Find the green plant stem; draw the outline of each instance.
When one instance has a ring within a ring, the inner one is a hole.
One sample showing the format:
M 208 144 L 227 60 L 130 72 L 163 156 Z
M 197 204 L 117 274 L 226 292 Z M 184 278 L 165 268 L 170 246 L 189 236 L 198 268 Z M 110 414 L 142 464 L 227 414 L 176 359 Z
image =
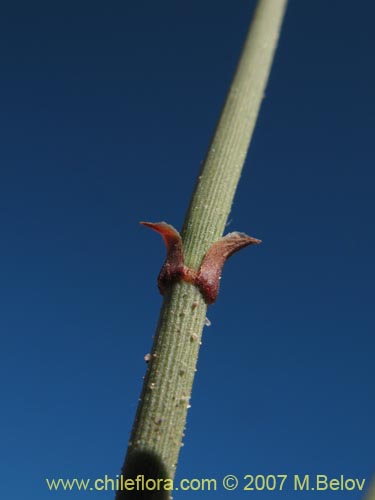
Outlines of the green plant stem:
M 222 235 L 226 224 L 256 122 L 272 63 L 286 6 L 286 0 L 259 0 L 230 89 L 213 137 L 187 213 L 182 233 L 186 265 L 194 267 L 198 266 L 203 256 L 212 242 Z
M 197 268 L 211 243 L 219 238 L 223 233 L 255 124 L 270 70 L 286 5 L 286 0 L 259 0 L 229 92 L 195 189 L 182 231 L 184 247 L 185 263 L 190 267 Z M 207 307 L 198 289 L 193 285 L 180 281 L 174 285 L 164 297 L 155 339 L 123 470 L 123 475 L 127 478 L 143 474 L 150 477 L 173 478 L 184 433 L 186 419 Z M 118 492 L 117 499 L 122 498 L 122 493 Z M 163 498 L 160 493 L 154 498 Z

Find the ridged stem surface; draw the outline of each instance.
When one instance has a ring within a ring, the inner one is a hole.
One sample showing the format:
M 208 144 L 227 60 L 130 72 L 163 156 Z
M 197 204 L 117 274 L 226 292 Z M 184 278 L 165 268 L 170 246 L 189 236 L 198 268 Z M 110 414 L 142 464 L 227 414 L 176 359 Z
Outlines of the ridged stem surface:
M 242 169 L 266 86 L 286 6 L 286 0 L 260 0 L 257 5 L 237 68 L 224 106 L 193 194 L 182 232 L 184 247 L 185 262 L 189 267 L 198 268 L 209 246 L 222 236 Z M 133 478 L 140 474 L 153 478 L 173 478 L 182 442 L 207 307 L 198 289 L 193 285 L 183 282 L 174 285 L 164 298 L 150 360 L 122 473 L 125 478 Z M 170 493 L 161 491 L 147 492 L 128 492 L 117 492 L 117 498 L 168 498 Z M 248 228 L 236 228 L 243 231 Z

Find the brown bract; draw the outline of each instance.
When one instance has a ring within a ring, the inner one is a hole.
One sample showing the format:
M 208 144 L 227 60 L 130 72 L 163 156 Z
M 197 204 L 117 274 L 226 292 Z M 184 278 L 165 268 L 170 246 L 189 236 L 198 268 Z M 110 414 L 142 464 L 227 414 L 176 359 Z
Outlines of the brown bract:
M 140 222 L 145 226 L 150 228 L 161 234 L 165 243 L 167 250 L 167 256 L 159 274 L 158 281 L 158 286 L 162 296 L 172 284 L 181 280 L 191 283 L 197 286 L 202 294 L 207 304 L 211 304 L 215 302 L 218 294 L 221 274 L 223 266 L 227 258 L 242 248 L 252 244 L 258 244 L 262 242 L 243 233 L 236 232 L 230 233 L 211 245 L 203 259 L 199 270 L 189 268 L 184 264 L 183 247 L 181 236 L 175 228 L 165 222 L 154 223 L 146 222 Z

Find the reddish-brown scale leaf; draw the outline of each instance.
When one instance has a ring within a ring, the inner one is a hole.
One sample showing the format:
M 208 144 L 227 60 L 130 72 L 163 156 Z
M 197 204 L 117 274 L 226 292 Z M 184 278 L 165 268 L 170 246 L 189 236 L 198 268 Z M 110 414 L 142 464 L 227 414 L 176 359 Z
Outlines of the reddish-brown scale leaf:
M 228 234 L 210 246 L 205 256 L 198 272 L 196 283 L 200 290 L 207 304 L 212 304 L 216 299 L 219 291 L 220 279 L 223 266 L 227 258 L 242 248 L 252 244 L 258 244 L 262 241 L 254 238 L 242 233 L 234 232 Z
M 185 270 L 181 237 L 178 231 L 171 225 L 164 222 L 155 223 L 147 222 L 141 222 L 141 224 L 152 229 L 161 234 L 167 249 L 167 256 L 158 276 L 158 287 L 161 294 L 164 295 L 168 287 L 174 282 L 178 281 L 183 278 L 185 274 Z
M 250 237 L 243 233 L 235 232 L 229 234 L 212 244 L 206 254 L 200 267 L 199 271 L 187 267 L 184 263 L 182 240 L 178 231 L 172 226 L 164 222 L 155 223 L 147 222 L 140 222 L 145 226 L 150 228 L 161 234 L 165 243 L 167 250 L 167 256 L 158 277 L 158 286 L 162 296 L 172 284 L 181 280 L 197 285 L 207 304 L 212 304 L 216 300 L 219 290 L 220 277 L 224 263 L 232 254 L 245 247 L 251 244 L 257 244 L 261 242 L 260 240 Z

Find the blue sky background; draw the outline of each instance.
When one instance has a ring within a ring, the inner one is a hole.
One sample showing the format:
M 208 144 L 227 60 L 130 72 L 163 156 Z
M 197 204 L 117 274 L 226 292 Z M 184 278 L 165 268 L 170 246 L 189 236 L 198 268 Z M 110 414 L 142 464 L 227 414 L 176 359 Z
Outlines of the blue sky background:
M 0 419 L 2 498 L 113 498 L 112 492 L 49 493 L 43 478 L 116 476 L 120 470 L 146 366 L 142 356 L 149 352 L 161 302 L 155 281 L 166 252 L 159 237 L 138 225 L 139 220 L 166 220 L 180 229 L 193 186 L 223 102 L 247 28 L 254 2 L 247 0 L 226 1 L 46 2 L 39 1 L 4 4 L 0 21 L 0 229 L 0 308 L 2 404 Z M 219 299 L 208 311 L 213 326 L 206 328 L 177 478 L 220 477 L 226 474 L 304 474 L 368 478 L 375 470 L 374 329 L 374 120 L 374 3 L 316 0 L 312 2 L 290 2 L 274 67 L 228 226 L 263 239 L 263 245 L 240 252 L 226 264 Z M 258 492 L 259 498 L 324 498 L 361 499 L 360 492 L 294 494 L 289 483 L 282 492 Z M 244 498 L 252 492 L 218 490 L 216 498 Z M 175 498 L 207 498 L 215 495 L 200 492 L 175 494 Z

